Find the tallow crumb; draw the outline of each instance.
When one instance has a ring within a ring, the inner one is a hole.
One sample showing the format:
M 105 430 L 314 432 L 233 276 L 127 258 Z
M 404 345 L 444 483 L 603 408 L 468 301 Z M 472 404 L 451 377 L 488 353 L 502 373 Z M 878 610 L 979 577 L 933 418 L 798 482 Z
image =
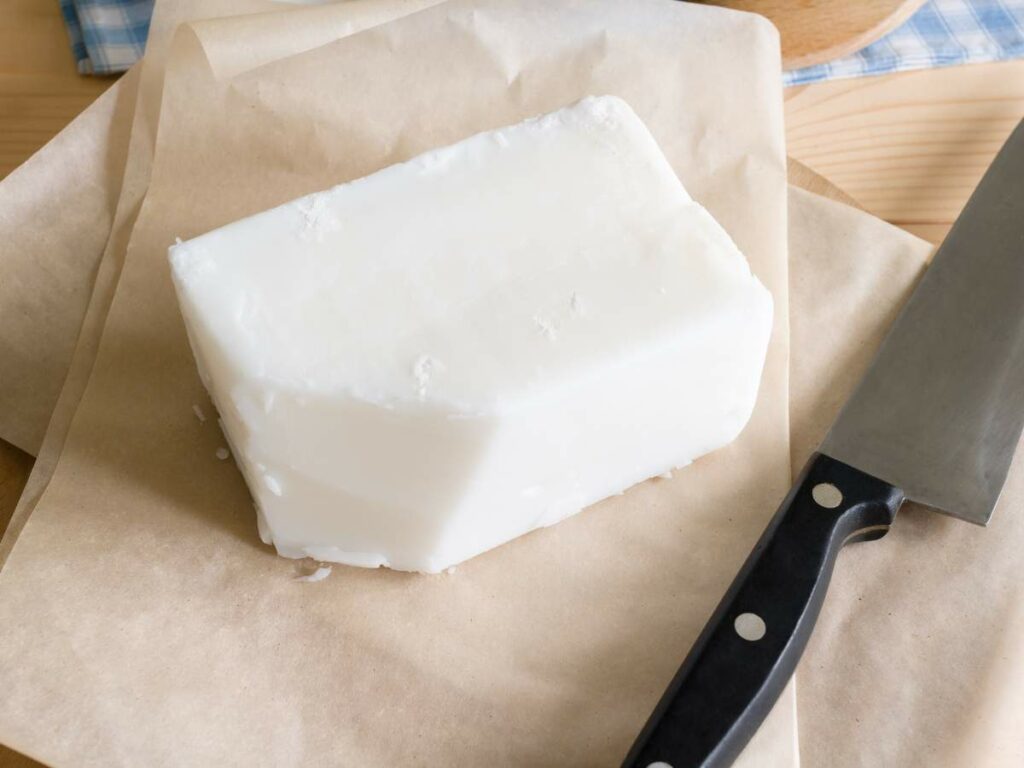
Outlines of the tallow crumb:
M 303 222 L 303 226 L 300 232 L 300 237 L 304 240 L 318 242 L 322 242 L 325 234 L 341 229 L 341 223 L 330 209 L 327 193 L 322 192 L 309 196 L 306 201 L 300 202 L 298 206 Z
M 201 407 L 197 404 L 193 404 L 192 409 L 195 416 L 201 425 L 206 422 L 207 418 Z
M 293 581 L 307 583 L 312 583 L 319 582 L 327 578 L 332 573 L 332 567 L 327 565 L 322 565 L 313 572 L 306 575 L 295 577 Z
M 230 453 L 228 449 L 224 447 L 219 447 L 215 452 L 216 458 L 222 461 L 228 459 L 230 455 Z
M 533 318 L 535 325 L 540 333 L 546 337 L 550 341 L 557 341 L 557 330 L 553 323 L 548 319 L 538 315 Z
M 412 373 L 417 385 L 417 393 L 420 400 L 425 400 L 428 387 L 432 378 L 436 373 L 444 370 L 444 366 L 440 361 L 428 355 L 421 355 L 415 362 L 413 366 Z
M 578 316 L 582 316 L 586 314 L 586 308 L 582 298 L 577 292 L 573 291 L 570 298 L 570 306 L 572 313 Z
M 264 484 L 269 491 L 275 495 L 280 497 L 284 493 L 281 485 L 277 478 L 270 474 L 264 474 L 263 477 Z

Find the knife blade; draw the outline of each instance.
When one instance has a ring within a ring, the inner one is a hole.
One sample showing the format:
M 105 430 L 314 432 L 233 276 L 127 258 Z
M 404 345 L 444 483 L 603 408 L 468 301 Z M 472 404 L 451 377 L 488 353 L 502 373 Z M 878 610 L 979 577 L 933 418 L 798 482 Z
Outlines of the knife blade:
M 838 552 L 848 542 L 874 540 L 886 534 L 905 499 L 976 524 L 987 524 L 995 507 L 1024 426 L 1024 120 L 1014 130 L 977 187 L 819 449 L 809 461 L 680 667 L 625 759 L 623 768 L 722 768 L 732 764 L 766 716 L 795 669 L 819 613 Z

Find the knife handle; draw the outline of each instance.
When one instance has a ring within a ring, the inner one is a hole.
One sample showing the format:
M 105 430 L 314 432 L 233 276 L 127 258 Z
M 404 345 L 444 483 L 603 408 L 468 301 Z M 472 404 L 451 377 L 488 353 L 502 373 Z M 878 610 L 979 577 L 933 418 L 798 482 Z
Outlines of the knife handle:
M 731 765 L 763 721 L 796 668 L 820 610 L 838 551 L 848 542 L 878 539 L 887 532 L 904 498 L 901 490 L 825 455 L 814 454 L 765 531 L 660 700 L 623 763 L 623 768 L 718 768 Z

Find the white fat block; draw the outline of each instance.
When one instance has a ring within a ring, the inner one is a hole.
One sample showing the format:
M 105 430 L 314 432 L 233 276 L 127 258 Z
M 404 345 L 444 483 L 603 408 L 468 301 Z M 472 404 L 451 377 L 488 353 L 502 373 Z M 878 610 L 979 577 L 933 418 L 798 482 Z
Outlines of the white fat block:
M 463 140 L 363 178 L 238 221 L 169 249 L 173 275 L 199 371 L 220 413 L 227 437 L 258 506 L 261 535 L 284 556 L 436 573 L 540 526 L 549 525 L 647 478 L 664 474 L 735 439 L 752 414 L 773 320 L 771 299 L 723 228 L 688 195 L 641 119 L 618 97 L 591 97 L 557 112 Z

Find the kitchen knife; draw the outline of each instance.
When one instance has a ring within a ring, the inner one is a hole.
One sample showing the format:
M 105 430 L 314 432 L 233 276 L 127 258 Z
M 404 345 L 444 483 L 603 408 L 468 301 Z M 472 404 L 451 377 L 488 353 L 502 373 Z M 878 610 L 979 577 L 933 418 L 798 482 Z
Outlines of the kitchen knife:
M 719 768 L 731 764 L 762 722 L 796 668 L 820 610 L 838 551 L 848 542 L 878 539 L 886 533 L 905 499 L 980 525 L 987 524 L 1001 491 L 1024 424 L 1024 121 L 1019 123 L 975 191 L 818 451 L 813 455 L 689 653 L 625 759 L 624 768 Z

